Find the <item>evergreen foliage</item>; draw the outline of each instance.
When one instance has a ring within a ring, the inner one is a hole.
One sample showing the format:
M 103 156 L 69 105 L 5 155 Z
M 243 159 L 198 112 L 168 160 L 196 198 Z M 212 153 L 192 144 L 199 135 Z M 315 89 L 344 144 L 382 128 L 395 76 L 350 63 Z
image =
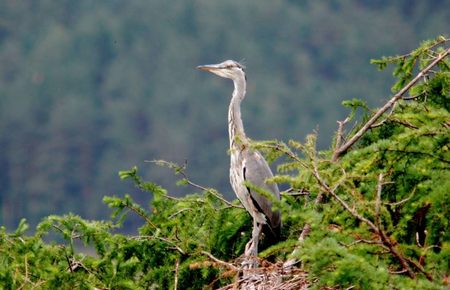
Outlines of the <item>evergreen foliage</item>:
M 327 150 L 317 151 L 317 134 L 309 134 L 304 143 L 292 140 L 286 144 L 278 141 L 255 142 L 253 146 L 265 152 L 269 160 L 281 159 L 278 172 L 271 182 L 288 183 L 291 189 L 284 192 L 282 201 L 276 204 L 282 211 L 284 240 L 260 253 L 260 259 L 280 263 L 289 258 L 299 259 L 299 268 L 308 273 L 310 288 L 363 289 L 443 289 L 449 285 L 450 263 L 450 170 L 449 135 L 450 70 L 448 38 L 441 37 L 425 43 L 409 54 L 372 61 L 382 69 L 393 63 L 397 82 L 392 89 L 395 95 L 390 109 L 372 109 L 357 99 L 344 104 L 352 109 L 348 118 L 340 123 L 332 146 Z M 237 275 L 239 260 L 251 231 L 251 220 L 237 201 L 228 202 L 216 190 L 196 184 L 187 176 L 186 167 L 164 161 L 155 163 L 169 167 L 181 178 L 179 184 L 192 186 L 197 192 L 182 198 L 174 197 L 156 183 L 143 181 L 136 168 L 118 173 L 121 179 L 131 180 L 139 190 L 152 196 L 151 206 L 137 204 L 130 195 L 105 197 L 104 202 L 114 211 L 110 221 L 90 221 L 73 214 L 46 217 L 37 227 L 34 236 L 27 236 L 28 225 L 23 219 L 14 233 L 7 233 L 3 226 L 0 231 L 0 284 L 3 289 L 188 289 L 217 288 L 232 283 Z M 140 217 L 143 224 L 134 235 L 119 234 L 117 230 L 125 224 L 130 213 Z M 349 121 L 356 121 L 358 108 L 364 113 L 347 134 L 345 128 Z M 378 119 L 372 119 L 380 110 L 384 110 Z

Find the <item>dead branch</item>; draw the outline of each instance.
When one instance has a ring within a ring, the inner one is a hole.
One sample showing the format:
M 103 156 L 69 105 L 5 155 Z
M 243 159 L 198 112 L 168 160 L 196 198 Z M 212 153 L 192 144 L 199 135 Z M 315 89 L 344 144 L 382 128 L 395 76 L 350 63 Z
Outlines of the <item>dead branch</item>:
M 177 259 L 175 265 L 175 270 L 174 285 L 174 290 L 177 290 L 178 288 L 178 281 L 179 265 L 179 259 Z
M 393 118 L 389 121 L 400 124 L 408 128 L 412 129 L 416 129 L 416 130 L 420 128 L 414 125 L 409 122 L 402 120 L 394 118 Z
M 341 244 L 344 246 L 348 248 L 361 243 L 366 244 L 373 245 L 377 245 L 383 247 L 384 247 L 383 243 L 379 241 L 368 240 L 364 239 L 359 239 L 351 243 L 347 244 Z
M 288 271 L 290 271 L 294 265 L 298 263 L 298 259 L 294 257 L 298 255 L 298 252 L 299 254 L 301 243 L 302 245 L 306 238 L 309 234 L 311 230 L 311 225 L 308 223 L 306 223 L 303 228 L 302 232 L 299 236 L 298 241 L 299 245 L 295 247 L 295 248 L 291 254 L 294 258 L 290 259 L 283 263 L 283 268 Z
M 414 85 L 422 78 L 438 63 L 443 59 L 450 54 L 450 48 L 437 56 L 429 65 L 422 70 L 407 84 L 396 94 L 381 108 L 374 114 L 358 132 L 345 143 L 341 146 L 335 150 L 332 160 L 335 161 L 343 154 L 361 138 L 371 127 L 379 118 L 383 114 L 390 108 Z
M 421 93 L 413 96 L 403 97 L 403 100 L 412 100 L 420 97 L 424 95 L 424 93 Z
M 433 278 L 431 274 L 427 272 L 426 271 L 421 265 L 407 257 L 404 257 L 406 261 L 412 265 L 420 272 L 425 275 L 425 276 L 429 281 L 433 281 Z
M 375 221 L 378 228 L 381 228 L 380 213 L 381 197 L 382 185 L 383 175 L 384 174 L 380 173 L 378 178 L 377 191 L 375 207 Z
M 388 121 L 392 115 L 395 109 L 397 103 L 396 103 L 391 107 L 390 111 L 386 117 L 386 118 L 377 123 L 370 126 L 370 129 L 376 128 L 381 126 L 387 122 L 385 121 Z
M 227 268 L 236 272 L 239 272 L 239 268 L 232 264 L 221 260 L 215 257 L 210 253 L 205 251 L 201 251 L 202 254 L 205 255 L 218 264 L 223 266 Z
M 403 274 L 407 272 L 405 269 L 401 269 L 403 270 L 395 271 L 389 270 L 389 273 L 392 274 Z
M 335 148 L 339 148 L 342 142 L 342 141 L 346 141 L 344 139 L 343 132 L 345 124 L 351 119 L 348 117 L 344 119 L 346 120 L 341 121 L 337 121 L 338 125 L 338 129 L 337 133 L 336 140 Z
M 410 196 L 404 199 L 397 202 L 387 203 L 388 202 L 383 203 L 383 204 L 391 206 L 396 206 L 401 205 L 405 203 L 411 199 L 413 197 L 416 190 L 416 188 L 415 186 Z

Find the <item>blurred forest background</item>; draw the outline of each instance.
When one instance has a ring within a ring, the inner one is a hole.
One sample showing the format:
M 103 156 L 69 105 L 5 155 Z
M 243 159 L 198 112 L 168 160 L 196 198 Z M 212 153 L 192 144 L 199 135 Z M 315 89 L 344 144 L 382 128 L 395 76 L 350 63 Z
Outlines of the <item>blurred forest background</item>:
M 181 163 L 187 160 L 191 179 L 203 185 L 216 188 L 230 198 L 234 198 L 228 179 L 228 162 L 227 110 L 232 87 L 232 83 L 194 70 L 196 65 L 217 62 L 227 59 L 244 60 L 249 81 L 248 97 L 243 104 L 243 118 L 249 136 L 254 139 L 303 140 L 304 135 L 318 128 L 320 147 L 328 146 L 337 122 L 347 112 L 340 104 L 344 99 L 360 98 L 377 107 L 390 94 L 391 74 L 378 72 L 368 61 L 372 58 L 409 52 L 423 40 L 450 32 L 450 7 L 445 0 L 424 1 L 414 0 L 386 1 L 355 0 L 335 1 L 168 1 L 162 0 L 140 1 L 122 1 L 60 0 L 25 1 L 3 0 L 0 5 L 0 224 L 14 229 L 21 217 L 26 217 L 33 226 L 44 216 L 72 212 L 86 218 L 99 219 L 109 216 L 110 211 L 101 201 L 105 194 L 132 193 L 136 201 L 146 202 L 149 198 L 126 183 L 120 183 L 117 172 L 137 165 L 145 178 L 161 184 L 170 190 L 172 195 L 182 195 L 191 190 L 175 186 L 173 173 L 143 160 L 164 159 Z

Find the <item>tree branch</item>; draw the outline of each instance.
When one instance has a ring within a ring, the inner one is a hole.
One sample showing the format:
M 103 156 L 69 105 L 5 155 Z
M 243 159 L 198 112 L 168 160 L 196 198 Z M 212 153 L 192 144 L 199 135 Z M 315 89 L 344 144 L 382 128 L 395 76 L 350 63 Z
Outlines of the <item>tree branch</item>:
M 307 222 L 304 226 L 302 231 L 300 235 L 299 236 L 298 241 L 299 245 L 297 245 L 291 254 L 294 258 L 289 259 L 285 262 L 283 264 L 283 268 L 286 270 L 290 270 L 292 267 L 293 266 L 299 262 L 297 258 L 294 257 L 299 254 L 301 244 L 304 242 L 306 238 L 309 234 L 311 230 L 311 225 L 308 223 Z
M 163 160 L 146 160 L 143 162 L 155 163 L 155 164 L 167 166 L 169 168 L 174 170 L 176 174 L 181 174 L 185 182 L 189 185 L 193 187 L 209 193 L 213 195 L 218 199 L 228 206 L 228 207 L 243 208 L 243 206 L 235 205 L 228 201 L 224 199 L 221 195 L 217 193 L 217 191 L 211 188 L 208 188 L 195 183 L 190 180 L 185 171 L 186 167 L 186 164 L 183 166 L 170 162 Z
M 149 217 L 140 210 L 140 208 L 136 208 L 136 207 L 132 205 L 124 204 L 124 208 L 125 207 L 137 214 L 139 216 L 146 221 L 146 223 L 153 227 L 154 229 L 158 229 L 158 227 L 151 221 Z
M 382 185 L 383 175 L 384 174 L 380 173 L 378 178 L 377 191 L 375 207 L 375 220 L 376 224 L 379 228 L 381 227 L 380 214 L 381 197 Z
M 356 134 L 345 143 L 341 146 L 335 150 L 332 160 L 335 161 L 360 139 L 371 127 L 379 118 L 383 114 L 391 107 L 414 85 L 429 71 L 438 63 L 443 59 L 450 54 L 450 48 L 437 56 L 429 65 L 422 70 L 407 84 L 396 94 L 381 108 L 376 112 Z
M 336 139 L 335 147 L 336 149 L 340 147 L 342 142 L 344 139 L 343 132 L 345 124 L 351 119 L 348 116 L 345 120 L 341 121 L 337 121 L 338 125 L 338 129 Z
M 431 275 L 424 270 L 422 266 L 413 261 L 399 252 L 395 246 L 395 243 L 391 241 L 388 235 L 383 231 L 379 225 L 375 225 L 373 222 L 359 214 L 355 209 L 351 207 L 335 193 L 335 188 L 331 189 L 323 180 L 319 174 L 317 167 L 315 165 L 313 172 L 312 172 L 321 187 L 343 206 L 349 213 L 357 219 L 365 223 L 377 234 L 378 234 L 384 247 L 386 247 L 389 251 L 399 262 L 405 271 L 411 278 L 415 278 L 416 276 L 415 272 L 411 268 L 409 264 L 413 265 L 417 270 L 425 275 L 427 279 L 431 281 L 432 279 Z M 381 196 L 380 198 L 381 192 L 383 174 L 380 174 L 378 179 L 377 192 L 377 200 L 376 211 L 379 211 L 379 207 L 381 203 Z
M 201 251 L 202 254 L 205 255 L 218 264 L 224 266 L 229 269 L 238 272 L 239 270 L 239 268 L 230 263 L 226 262 L 223 261 L 215 257 L 210 253 L 205 251 Z
M 141 235 L 137 236 L 133 236 L 129 238 L 138 240 L 141 239 L 152 240 L 156 239 L 164 242 L 168 244 L 174 249 L 178 251 L 181 255 L 186 255 L 186 252 L 177 245 L 176 244 L 176 243 L 168 238 L 161 237 L 157 236 Z
M 179 259 L 176 259 L 175 268 L 174 286 L 174 290 L 177 290 L 178 288 L 178 281 L 179 265 Z

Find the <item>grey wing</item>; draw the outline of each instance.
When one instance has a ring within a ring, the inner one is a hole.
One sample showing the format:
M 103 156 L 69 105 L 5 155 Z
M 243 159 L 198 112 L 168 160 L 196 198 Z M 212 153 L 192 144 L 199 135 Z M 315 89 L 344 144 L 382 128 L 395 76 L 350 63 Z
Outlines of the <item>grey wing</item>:
M 247 151 L 244 157 L 244 179 L 259 188 L 272 193 L 274 197 L 278 200 L 280 199 L 280 195 L 278 187 L 276 184 L 270 184 L 266 183 L 266 179 L 273 177 L 271 170 L 266 161 L 258 151 Z M 248 188 L 250 194 L 257 207 L 262 211 L 267 218 L 269 224 L 272 229 L 278 228 L 280 225 L 280 211 L 272 211 L 272 202 L 267 198 Z

